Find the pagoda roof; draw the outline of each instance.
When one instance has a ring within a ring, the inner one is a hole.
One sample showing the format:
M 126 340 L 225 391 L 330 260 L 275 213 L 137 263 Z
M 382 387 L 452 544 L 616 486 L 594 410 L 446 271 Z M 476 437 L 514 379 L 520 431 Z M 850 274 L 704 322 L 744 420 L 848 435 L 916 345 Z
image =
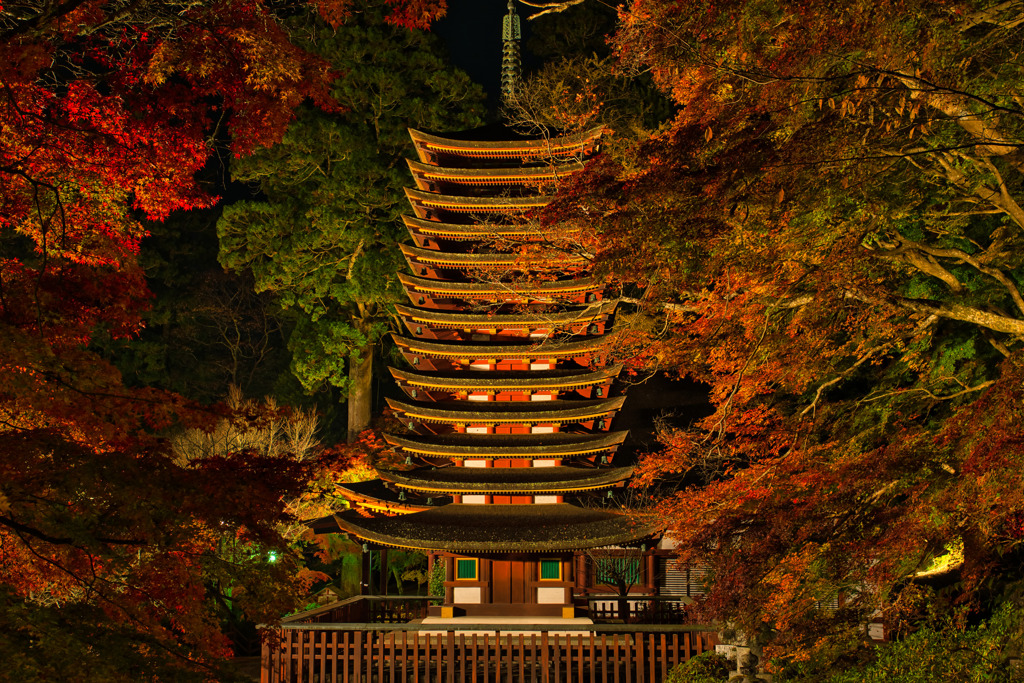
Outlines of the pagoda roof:
M 342 532 L 351 534 L 361 539 L 388 546 L 424 550 L 445 550 L 458 553 L 520 552 L 556 552 L 629 543 L 651 535 L 656 530 L 652 524 L 620 513 L 578 507 L 570 504 L 488 505 L 454 504 L 413 514 L 394 517 L 363 518 L 350 512 L 337 514 L 314 521 L 310 525 L 316 533 Z
M 625 396 L 610 399 L 569 401 L 559 400 L 538 402 L 522 401 L 485 402 L 485 406 L 477 402 L 453 401 L 440 403 L 410 404 L 387 398 L 389 407 L 411 418 L 440 423 L 496 423 L 549 422 L 566 423 L 586 421 L 599 418 L 621 409 Z
M 424 468 L 406 471 L 380 470 L 379 474 L 384 479 L 400 487 L 423 492 L 452 494 L 466 492 L 492 494 L 515 493 L 556 493 L 573 492 L 605 488 L 626 480 L 632 475 L 634 467 L 592 468 L 558 466 L 554 467 L 460 467 Z
M 437 506 L 419 503 L 415 501 L 401 500 L 397 492 L 387 487 L 381 479 L 376 479 L 367 481 L 342 483 L 337 486 L 339 493 L 345 498 L 376 513 L 387 514 L 407 514 L 432 508 Z M 450 498 L 446 497 L 438 501 L 438 505 L 450 502 Z
M 431 357 L 460 359 L 467 358 L 551 358 L 581 356 L 604 350 L 614 340 L 614 335 L 605 335 L 585 338 L 578 341 L 562 342 L 545 339 L 539 343 L 517 344 L 492 343 L 488 344 L 442 343 L 416 340 L 400 336 L 392 332 L 392 338 L 399 347 Z
M 386 432 L 383 437 L 391 445 L 422 456 L 445 457 L 456 460 L 469 458 L 490 459 L 514 458 L 518 459 L 559 458 L 597 454 L 617 448 L 627 436 L 627 431 L 617 431 L 592 434 L 573 434 L 565 433 L 498 435 L 454 434 L 422 436 L 416 435 L 400 436 Z
M 574 134 L 543 139 L 503 140 L 499 141 L 481 140 L 462 140 L 430 134 L 410 128 L 409 133 L 417 148 L 425 148 L 435 153 L 474 158 L 514 159 L 527 157 L 536 159 L 581 154 L 587 145 L 601 136 L 603 130 L 600 126 Z M 421 151 L 421 161 L 428 161 Z
M 567 280 L 533 282 L 529 281 L 503 283 L 499 282 L 461 282 L 423 278 L 399 273 L 398 278 L 403 285 L 418 291 L 452 297 L 478 297 L 489 296 L 502 297 L 529 296 L 533 298 L 544 297 L 554 298 L 558 295 L 569 295 L 602 289 L 603 285 L 590 278 Z
M 434 209 L 442 209 L 454 212 L 465 213 L 483 212 L 494 213 L 524 213 L 532 209 L 546 206 L 551 200 L 551 196 L 541 195 L 534 195 L 523 197 L 493 196 L 488 197 L 472 196 L 450 195 L 415 190 L 407 187 L 405 191 L 408 200 L 412 204 Z
M 470 185 L 514 185 L 518 184 L 551 182 L 583 169 L 583 163 L 575 162 L 525 167 L 458 168 L 426 164 L 407 159 L 410 172 L 415 176 L 431 180 Z
M 419 373 L 388 367 L 395 380 L 406 382 L 411 385 L 457 391 L 486 390 L 503 389 L 513 391 L 535 391 L 551 389 L 570 390 L 600 383 L 617 376 L 623 365 L 614 365 L 595 371 L 562 369 L 521 371 L 490 371 L 486 372 L 466 371 L 428 373 Z
M 490 238 L 510 238 L 541 237 L 548 232 L 535 223 L 513 223 L 507 224 L 489 223 L 454 224 L 427 220 L 403 214 L 402 218 L 407 228 L 418 233 L 453 240 L 478 240 Z
M 599 320 L 603 320 L 613 313 L 617 305 L 618 300 L 605 300 L 579 310 L 556 313 L 533 312 L 521 313 L 467 313 L 439 310 L 422 309 L 399 305 L 394 306 L 399 315 L 415 324 L 422 324 L 436 328 L 452 328 L 456 329 L 469 328 L 494 328 L 507 329 L 520 328 L 531 329 L 536 328 L 561 327 L 572 324 L 584 324 Z
M 451 253 L 399 244 L 400 249 L 407 260 L 444 267 L 463 268 L 478 268 L 497 267 L 523 270 L 525 266 L 536 270 L 540 266 L 547 267 L 563 267 L 588 263 L 586 258 L 554 251 L 541 263 L 537 263 L 536 257 L 527 260 L 522 254 L 493 252 L 475 253 Z

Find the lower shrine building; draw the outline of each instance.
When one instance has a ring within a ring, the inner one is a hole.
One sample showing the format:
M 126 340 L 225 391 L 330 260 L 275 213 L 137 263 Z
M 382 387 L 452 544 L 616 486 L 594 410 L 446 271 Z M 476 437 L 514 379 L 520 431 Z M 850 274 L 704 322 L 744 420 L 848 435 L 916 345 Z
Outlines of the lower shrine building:
M 627 434 L 612 427 L 625 397 L 615 395 L 613 382 L 620 368 L 608 362 L 617 302 L 589 274 L 585 258 L 559 249 L 534 250 L 524 259 L 522 245 L 541 244 L 544 236 L 525 214 L 546 204 L 557 180 L 577 170 L 599 148 L 599 129 L 571 136 L 528 140 L 466 140 L 410 131 L 419 159 L 408 164 L 417 188 L 406 190 L 413 214 L 404 218 L 413 244 L 401 246 L 411 273 L 398 276 L 410 302 L 395 309 L 406 330 L 393 338 L 408 367 L 389 369 L 404 398 L 387 400 L 404 431 L 384 435 L 405 466 L 378 469 L 379 480 L 344 486 L 351 508 L 313 523 L 317 533 L 342 532 L 368 549 L 400 548 L 422 551 L 446 565 L 445 595 L 435 612 L 445 616 L 572 616 L 575 598 L 600 581 L 590 560 L 596 548 L 612 555 L 640 546 L 652 548 L 652 530 L 639 520 L 602 504 L 612 489 L 626 485 L 633 467 L 616 464 L 616 453 Z M 655 558 L 648 552 L 641 582 L 652 583 Z

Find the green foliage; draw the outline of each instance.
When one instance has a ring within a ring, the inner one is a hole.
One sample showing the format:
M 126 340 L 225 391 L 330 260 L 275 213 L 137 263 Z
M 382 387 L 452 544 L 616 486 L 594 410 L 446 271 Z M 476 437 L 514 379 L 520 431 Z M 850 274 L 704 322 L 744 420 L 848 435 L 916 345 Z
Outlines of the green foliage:
M 428 595 L 443 597 L 445 593 L 444 583 L 446 579 L 446 565 L 447 559 L 443 557 L 436 557 L 428 577 Z M 440 604 L 439 601 L 433 604 Z
M 817 661 L 790 667 L 777 676 L 779 683 L 912 683 L 933 683 L 937 681 L 953 683 L 1018 683 L 1024 680 L 1024 668 L 1010 660 L 1018 659 L 1024 647 L 1024 609 L 1007 602 L 985 622 L 973 627 L 966 626 L 958 620 L 949 618 L 920 628 L 899 641 L 879 645 L 861 653 L 868 660 L 861 664 L 830 663 L 824 669 Z
M 151 650 L 166 651 L 167 644 L 141 634 L 127 623 L 120 623 L 96 606 L 83 603 L 45 606 L 33 605 L 15 597 L 5 588 L 0 588 L 0 658 L 4 663 L 4 678 L 25 683 L 47 683 L 53 681 L 74 681 L 84 683 L 131 683 L 142 680 L 160 680 L 202 683 L 210 680 L 211 671 L 198 671 L 173 663 L 176 658 L 183 664 L 189 659 L 186 649 L 175 650 L 167 661 L 154 658 Z M 217 671 L 217 680 L 227 682 L 237 680 L 226 671 Z
M 349 363 L 344 351 L 362 348 L 373 343 L 386 328 L 382 323 L 371 323 L 370 330 L 364 331 L 353 325 L 348 319 L 334 320 L 324 317 L 316 321 L 301 317 L 288 342 L 289 348 L 292 353 L 292 370 L 307 391 L 314 391 L 326 383 L 347 391 L 349 385 L 348 372 Z
M 249 273 L 226 273 L 217 262 L 216 221 L 222 209 L 214 209 L 172 213 L 166 221 L 149 225 L 150 235 L 141 241 L 139 260 L 154 295 L 150 309 L 143 313 L 145 325 L 136 337 L 115 339 L 105 330 L 99 330 L 91 346 L 116 365 L 132 386 L 150 386 L 172 391 L 194 400 L 212 404 L 227 395 L 230 386 L 237 386 L 247 393 L 260 395 L 271 394 L 282 376 L 288 376 L 288 355 L 285 346 L 291 321 L 270 294 L 257 294 Z
M 378 9 L 368 9 L 334 31 L 312 20 L 295 21 L 292 28 L 298 39 L 330 62 L 345 78 L 335 81 L 331 93 L 342 109 L 332 114 L 309 106 L 302 108 L 281 143 L 233 164 L 232 177 L 256 186 L 262 197 L 228 206 L 218 224 L 221 263 L 228 269 L 252 272 L 258 292 L 272 292 L 283 307 L 296 311 L 298 318 L 289 346 L 293 355 L 292 370 L 308 391 L 324 385 L 348 388 L 349 356 L 364 354 L 387 329 L 388 307 L 400 294 L 394 274 L 404 266 L 397 244 L 406 238 L 399 218 L 406 205 L 402 189 L 409 182 L 403 159 L 414 155 L 406 128 L 457 129 L 479 125 L 483 94 L 465 75 L 447 66 L 437 42 L 430 34 L 384 26 Z
M 420 594 L 420 588 L 430 580 L 427 574 L 427 556 L 420 551 L 408 551 L 392 549 L 388 553 L 388 565 L 391 575 L 400 594 L 405 594 L 406 584 L 411 584 L 414 588 L 414 594 Z
M 728 680 L 730 671 L 729 662 L 724 657 L 713 652 L 706 652 L 673 668 L 665 679 L 665 683 L 723 683 Z

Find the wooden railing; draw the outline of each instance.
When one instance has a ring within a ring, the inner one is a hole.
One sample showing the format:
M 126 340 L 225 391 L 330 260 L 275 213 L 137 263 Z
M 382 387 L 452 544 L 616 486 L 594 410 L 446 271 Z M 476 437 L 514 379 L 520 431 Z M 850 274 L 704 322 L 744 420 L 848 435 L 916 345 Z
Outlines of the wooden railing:
M 312 624 L 290 624 L 264 632 L 261 683 L 555 683 L 661 683 L 673 667 L 714 646 L 715 634 L 700 626 L 600 625 L 589 626 L 468 624 L 457 626 L 320 623 Z
M 403 623 L 426 617 L 430 601 L 437 599 L 426 596 L 357 596 L 322 607 L 302 612 L 283 619 L 283 624 L 296 623 L 314 624 L 327 623 Z
M 693 600 L 678 597 L 646 596 L 620 597 L 613 594 L 593 594 L 587 597 L 587 611 L 590 618 L 599 623 L 612 621 L 636 624 L 686 624 L 690 618 L 686 608 Z

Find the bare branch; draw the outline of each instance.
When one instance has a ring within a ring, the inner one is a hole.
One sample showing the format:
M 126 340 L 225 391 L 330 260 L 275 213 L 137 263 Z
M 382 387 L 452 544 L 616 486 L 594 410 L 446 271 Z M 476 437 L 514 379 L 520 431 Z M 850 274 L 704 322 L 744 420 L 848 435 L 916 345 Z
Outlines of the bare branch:
M 523 4 L 531 7 L 540 8 L 544 8 L 539 12 L 535 13 L 526 18 L 529 20 L 534 20 L 547 14 L 563 12 L 571 7 L 585 2 L 585 0 L 566 0 L 559 2 L 535 2 L 527 0 L 518 0 Z
M 942 401 L 951 400 L 970 393 L 983 390 L 995 384 L 997 380 L 990 380 L 973 387 L 967 387 L 953 394 L 943 395 L 936 394 L 928 388 L 922 387 L 909 388 L 866 397 L 858 402 L 862 404 L 879 400 L 895 395 L 915 393 L 923 393 L 937 401 Z
M 888 348 L 892 344 L 885 344 L 874 347 L 864 354 L 851 366 L 845 370 L 836 377 L 820 385 L 817 389 L 814 399 L 799 415 L 801 418 L 805 416 L 810 412 L 813 416 L 820 399 L 825 390 L 832 386 L 836 385 L 851 374 L 864 363 L 874 356 L 878 352 Z

